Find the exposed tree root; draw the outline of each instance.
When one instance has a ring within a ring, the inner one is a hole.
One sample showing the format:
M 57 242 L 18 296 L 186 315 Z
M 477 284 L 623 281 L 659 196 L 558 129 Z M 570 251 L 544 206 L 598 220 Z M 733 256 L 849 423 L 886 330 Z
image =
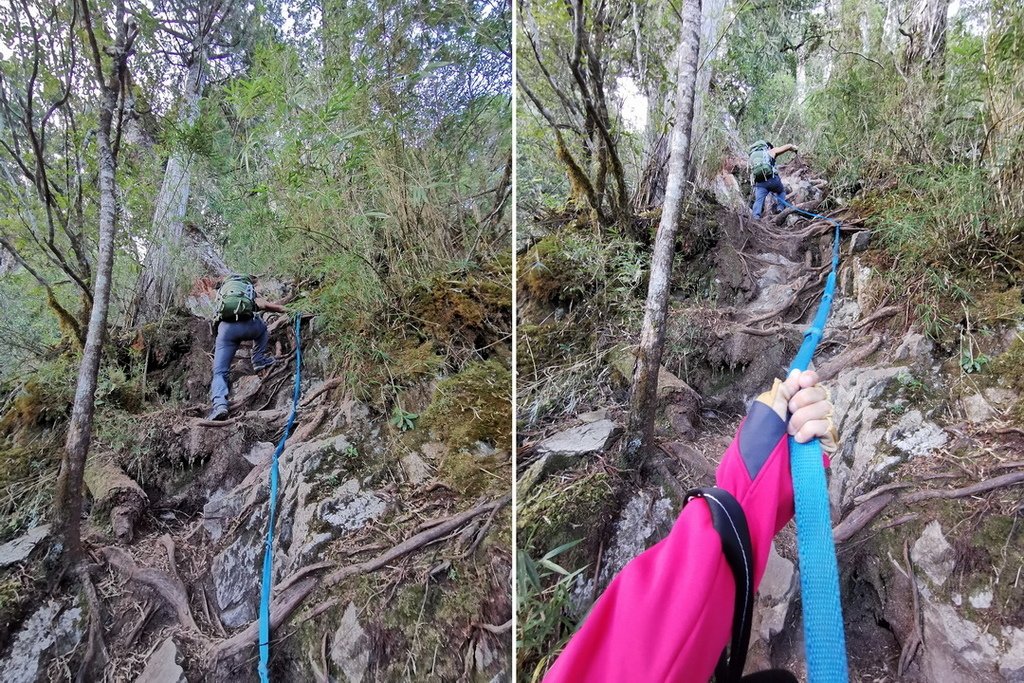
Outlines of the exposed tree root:
M 909 541 L 904 539 L 904 560 L 913 598 L 914 631 L 904 644 L 900 656 L 897 672 L 897 676 L 902 677 L 909 667 L 919 650 L 924 644 L 924 638 L 921 624 L 922 618 L 919 600 L 919 594 L 916 577 L 910 555 Z
M 272 631 L 277 629 L 314 589 L 320 586 L 331 587 L 350 577 L 374 571 L 406 554 L 443 538 L 473 518 L 509 503 L 511 499 L 510 495 L 495 501 L 488 502 L 452 516 L 428 530 L 418 533 L 374 558 L 358 564 L 343 567 L 321 580 L 313 578 L 304 578 L 296 582 L 290 577 L 281 583 L 288 586 L 270 606 L 270 626 Z M 210 652 L 210 659 L 216 664 L 239 654 L 256 643 L 259 629 L 259 621 L 255 621 L 230 638 L 216 645 Z
M 128 578 L 153 588 L 174 610 L 181 625 L 194 632 L 201 633 L 192 615 L 188 602 L 188 596 L 184 585 L 176 574 L 172 576 L 165 572 L 151 568 L 140 568 L 128 553 L 118 548 L 109 546 L 98 550 L 99 554 L 104 557 L 109 564 Z
M 901 311 L 901 307 L 893 305 L 894 306 L 888 306 L 878 309 L 869 316 L 859 321 L 852 325 L 852 329 L 859 329 L 868 325 L 878 320 L 895 315 Z
M 85 654 L 75 677 L 75 683 L 86 683 L 97 679 L 97 672 L 102 671 L 108 659 L 107 651 L 103 636 L 102 615 L 101 605 L 87 565 L 80 565 L 77 570 L 78 575 L 85 592 L 89 615 L 89 623 L 87 631 L 88 640 Z
M 313 401 L 337 387 L 343 385 L 346 378 L 342 376 L 338 376 L 327 380 L 300 401 L 302 406 L 309 406 Z
M 861 346 L 848 350 L 832 359 L 818 370 L 818 374 L 821 381 L 826 381 L 834 377 L 847 368 L 859 363 L 871 355 L 880 347 L 882 340 L 882 335 L 872 335 L 869 341 Z

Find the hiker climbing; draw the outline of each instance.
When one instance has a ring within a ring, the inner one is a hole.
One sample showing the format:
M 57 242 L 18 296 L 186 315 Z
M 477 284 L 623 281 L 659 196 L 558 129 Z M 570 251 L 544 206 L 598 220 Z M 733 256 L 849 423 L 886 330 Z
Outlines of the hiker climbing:
M 238 348 L 243 341 L 252 341 L 254 345 L 251 357 L 253 371 L 258 372 L 275 364 L 278 360 L 267 353 L 269 334 L 267 326 L 257 314 L 261 310 L 276 312 L 287 312 L 282 305 L 259 298 L 256 293 L 257 276 L 235 274 L 228 277 L 221 286 L 218 296 L 218 316 L 211 388 L 211 396 L 213 407 L 208 420 L 222 420 L 228 416 L 229 377 L 231 365 Z
M 797 153 L 796 145 L 788 144 L 778 147 L 773 147 L 772 143 L 763 140 L 759 140 L 750 147 L 750 158 L 751 180 L 754 187 L 755 198 L 752 210 L 752 217 L 756 220 L 760 219 L 763 211 L 765 200 L 770 193 L 778 201 L 774 209 L 778 211 L 778 205 L 786 201 L 786 191 L 776 167 L 776 160 L 778 156 L 791 151 Z
M 692 491 L 669 536 L 627 564 L 608 587 L 544 679 L 548 683 L 640 680 L 645 681 L 709 681 L 732 635 L 729 659 L 718 666 L 717 681 L 739 681 L 746 655 L 754 593 L 765 570 L 773 537 L 794 516 L 794 495 L 790 467 L 790 435 L 803 444 L 817 437 L 826 451 L 835 452 L 838 439 L 829 395 L 813 371 L 793 372 L 755 400 L 716 470 L 717 488 Z M 760 680 L 793 680 L 787 672 L 762 673 Z

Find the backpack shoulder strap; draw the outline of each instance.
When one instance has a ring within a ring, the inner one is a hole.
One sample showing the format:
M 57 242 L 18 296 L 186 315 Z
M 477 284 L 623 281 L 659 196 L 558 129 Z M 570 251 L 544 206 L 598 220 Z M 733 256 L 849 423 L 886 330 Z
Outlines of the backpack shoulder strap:
M 732 572 L 736 586 L 732 635 L 728 651 L 723 653 L 715 674 L 716 683 L 737 683 L 741 680 L 749 644 L 754 602 L 754 560 L 749 531 L 744 511 L 733 495 L 724 489 L 716 487 L 706 487 L 687 491 L 685 503 L 696 497 L 706 500 L 711 513 L 713 527 L 721 538 L 723 552 Z

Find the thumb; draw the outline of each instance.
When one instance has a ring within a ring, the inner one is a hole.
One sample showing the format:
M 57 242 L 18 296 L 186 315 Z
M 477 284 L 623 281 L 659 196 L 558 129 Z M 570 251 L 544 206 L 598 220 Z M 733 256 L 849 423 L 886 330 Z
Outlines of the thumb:
M 793 370 L 785 381 L 776 379 L 771 389 L 759 396 L 757 400 L 771 407 L 782 420 L 787 420 L 788 414 L 788 405 L 791 398 L 796 394 L 799 389 L 799 379 L 800 375 L 799 371 Z

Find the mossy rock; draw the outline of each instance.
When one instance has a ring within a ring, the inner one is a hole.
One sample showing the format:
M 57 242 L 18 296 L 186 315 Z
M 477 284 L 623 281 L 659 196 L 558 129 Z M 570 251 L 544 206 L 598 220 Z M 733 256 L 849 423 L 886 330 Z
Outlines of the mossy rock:
M 439 382 L 432 402 L 420 420 L 420 426 L 430 429 L 453 450 L 468 448 L 480 440 L 507 452 L 511 451 L 512 404 L 511 399 L 512 378 L 510 370 L 496 360 L 469 362 L 462 371 L 455 375 Z

